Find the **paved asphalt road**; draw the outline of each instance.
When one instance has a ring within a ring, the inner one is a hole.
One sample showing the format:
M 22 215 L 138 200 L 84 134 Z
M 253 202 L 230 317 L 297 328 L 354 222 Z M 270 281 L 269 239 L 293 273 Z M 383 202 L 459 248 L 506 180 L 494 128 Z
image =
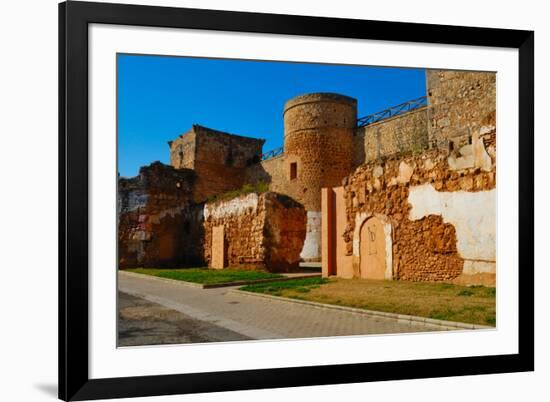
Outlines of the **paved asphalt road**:
M 194 319 L 180 312 L 146 300 L 138 297 L 132 296 L 123 292 L 119 292 L 119 320 L 118 325 L 119 331 L 118 346 L 127 346 L 194 343 L 216 342 L 229 340 L 246 340 L 250 338 L 210 323 Z
M 419 332 L 433 330 L 423 325 L 409 322 L 401 322 L 394 319 L 370 316 L 345 311 L 321 308 L 290 302 L 269 299 L 231 292 L 231 288 L 204 289 L 186 286 L 180 283 L 144 276 L 119 272 L 119 302 L 120 308 L 119 341 L 121 345 L 226 341 L 234 341 L 246 339 L 270 339 L 352 335 Z

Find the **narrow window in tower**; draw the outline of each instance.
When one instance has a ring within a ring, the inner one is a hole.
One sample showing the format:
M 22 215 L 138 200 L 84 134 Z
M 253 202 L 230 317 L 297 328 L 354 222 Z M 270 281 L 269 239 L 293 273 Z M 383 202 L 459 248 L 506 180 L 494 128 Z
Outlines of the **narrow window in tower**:
M 297 178 L 297 162 L 294 162 L 290 164 L 290 179 L 292 180 Z

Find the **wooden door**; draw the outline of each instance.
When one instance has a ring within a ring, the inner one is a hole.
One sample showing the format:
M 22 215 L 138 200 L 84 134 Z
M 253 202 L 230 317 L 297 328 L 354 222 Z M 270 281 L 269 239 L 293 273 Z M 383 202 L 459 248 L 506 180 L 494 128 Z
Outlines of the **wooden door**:
M 213 227 L 212 232 L 212 238 L 211 261 L 211 268 L 221 269 L 225 268 L 226 264 L 226 252 L 224 232 L 224 225 Z
M 386 251 L 385 238 L 383 226 L 378 218 L 372 217 L 367 220 L 362 226 L 360 234 L 360 270 L 361 278 L 368 279 L 384 279 L 386 268 Z

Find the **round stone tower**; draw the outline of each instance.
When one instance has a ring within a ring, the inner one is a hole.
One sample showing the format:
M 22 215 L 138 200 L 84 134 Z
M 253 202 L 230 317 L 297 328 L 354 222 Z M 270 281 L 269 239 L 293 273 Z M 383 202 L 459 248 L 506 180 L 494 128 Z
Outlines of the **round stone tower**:
M 330 93 L 312 93 L 295 97 L 286 103 L 284 109 L 284 146 L 285 160 L 284 167 L 288 182 L 288 191 L 291 196 L 303 204 L 308 211 L 321 211 L 321 188 L 340 186 L 342 179 L 351 173 L 352 165 L 352 153 L 353 133 L 356 126 L 357 112 L 357 99 L 338 94 Z

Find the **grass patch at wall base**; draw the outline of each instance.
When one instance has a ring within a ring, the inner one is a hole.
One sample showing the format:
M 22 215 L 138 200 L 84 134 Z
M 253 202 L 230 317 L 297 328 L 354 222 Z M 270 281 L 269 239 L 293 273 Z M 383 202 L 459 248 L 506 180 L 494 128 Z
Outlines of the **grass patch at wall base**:
M 289 291 L 302 294 L 307 293 L 312 289 L 316 289 L 323 284 L 328 283 L 328 279 L 317 277 L 311 278 L 304 278 L 278 282 L 273 282 L 262 284 L 253 284 L 242 287 L 241 290 L 259 293 L 264 293 L 274 295 L 282 295 L 283 291 Z
M 125 271 L 165 278 L 202 284 L 215 284 L 231 282 L 244 281 L 279 278 L 283 276 L 279 274 L 275 274 L 263 271 L 257 271 L 229 268 L 219 270 L 206 268 L 199 268 L 166 269 L 144 268 L 127 269 Z
M 356 279 L 349 280 L 341 279 L 307 278 L 282 282 L 249 285 L 241 288 L 243 290 L 323 303 L 379 311 L 432 318 L 436 319 L 492 326 L 496 326 L 496 288 L 481 286 L 462 286 L 445 283 L 413 282 L 401 281 L 384 281 Z

